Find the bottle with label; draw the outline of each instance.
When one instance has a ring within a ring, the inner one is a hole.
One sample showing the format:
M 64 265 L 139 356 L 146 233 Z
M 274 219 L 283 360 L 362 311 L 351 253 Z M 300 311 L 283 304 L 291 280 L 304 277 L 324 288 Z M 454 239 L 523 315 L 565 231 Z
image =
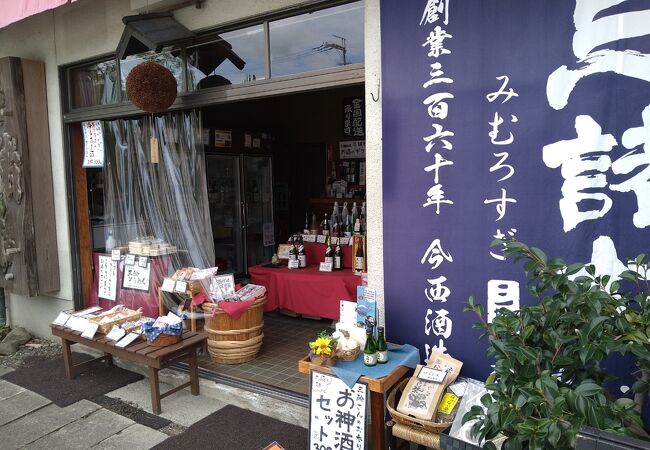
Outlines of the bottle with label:
M 350 237 L 353 235 L 353 226 L 352 222 L 351 215 L 348 215 L 347 218 L 345 233 L 345 236 Z
M 366 341 L 364 349 L 364 364 L 367 366 L 374 366 L 378 363 L 377 352 L 377 347 L 373 335 L 372 329 L 372 325 L 367 325 L 366 330 Z
M 361 234 L 366 234 L 366 204 L 364 201 L 361 208 L 360 219 L 360 230 L 359 230 Z
M 341 219 L 342 223 L 346 225 L 349 214 L 348 209 L 348 203 L 344 201 L 341 213 Z
M 356 202 L 353 202 L 352 210 L 351 211 L 352 223 L 354 224 L 359 217 L 359 213 L 358 209 L 357 204 Z
M 334 257 L 331 245 L 330 237 L 328 235 L 326 242 L 326 246 L 324 262 L 327 263 L 333 264 L 334 261 Z
M 318 232 L 317 222 L 316 215 L 315 213 L 312 213 L 311 225 L 310 230 L 310 234 L 316 235 Z
M 340 245 L 340 238 L 338 238 L 334 253 L 334 261 L 333 268 L 338 270 L 342 268 L 342 253 Z
M 363 238 L 357 238 L 357 247 L 354 260 L 354 268 L 355 272 L 359 272 L 359 273 L 364 271 L 365 261 L 365 256 L 363 246 Z
M 383 364 L 388 362 L 388 352 L 387 345 L 385 340 L 384 331 L 384 327 L 378 327 L 377 352 L 377 363 Z
M 307 266 L 307 258 L 306 254 L 303 240 L 302 236 L 299 236 L 299 242 L 297 255 L 299 263 L 299 268 L 306 268 Z
M 308 213 L 306 213 L 305 216 L 305 220 L 303 232 L 305 234 L 309 234 L 310 232 L 310 230 L 308 218 Z
M 325 213 L 325 217 L 323 222 L 322 223 L 322 234 L 326 236 L 329 236 L 330 234 L 330 229 L 329 224 L 328 217 L 327 213 Z
M 292 235 L 290 239 L 289 256 L 289 261 L 296 260 L 297 260 L 297 254 L 295 245 L 294 236 Z
M 116 242 L 113 236 L 113 232 L 109 228 L 108 232 L 108 235 L 105 241 L 105 251 L 107 252 L 111 252 L 116 245 Z

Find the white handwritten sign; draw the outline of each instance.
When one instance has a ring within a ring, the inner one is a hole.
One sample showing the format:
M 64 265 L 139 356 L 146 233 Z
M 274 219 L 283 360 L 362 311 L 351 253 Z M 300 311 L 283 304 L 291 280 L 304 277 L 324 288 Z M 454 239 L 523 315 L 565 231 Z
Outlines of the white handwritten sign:
M 319 267 L 319 271 L 324 272 L 332 272 L 332 268 L 333 264 L 330 262 L 321 262 Z
M 210 289 L 211 293 L 215 299 L 221 299 L 234 294 L 235 292 L 235 285 L 234 278 L 233 274 L 222 275 L 213 277 L 211 282 Z
M 69 314 L 65 312 L 60 312 L 56 318 L 53 322 L 54 325 L 64 326 L 70 317 L 70 314 Z
M 121 257 L 121 252 L 119 249 L 115 249 L 111 251 L 111 259 L 114 261 L 120 261 Z
M 295 260 L 289 260 L 288 263 L 288 269 L 298 269 L 299 267 L 299 262 L 296 258 Z
M 317 242 L 320 243 L 326 243 L 326 238 L 328 238 L 324 235 L 318 235 L 317 238 Z
M 93 339 L 98 329 L 99 325 L 99 323 L 91 321 L 89 321 L 89 322 L 85 329 L 81 335 L 83 337 L 89 339 Z
M 315 243 L 316 241 L 316 235 L 312 234 L 303 234 L 302 237 L 303 237 L 303 241 L 306 242 Z
M 365 158 L 365 140 L 360 140 L 356 141 L 342 141 L 339 143 L 340 155 L 340 159 L 348 159 Z
M 367 449 L 367 420 L 366 416 L 368 392 L 367 384 L 357 383 L 351 388 L 336 376 L 315 371 L 311 371 L 310 415 L 309 438 L 309 449 L 322 448 L 360 450 Z
M 130 333 L 116 343 L 115 346 L 118 347 L 123 348 L 127 346 L 137 339 L 139 335 L 135 333 Z
M 141 267 L 138 265 L 124 266 L 124 271 L 122 287 L 124 289 L 131 289 L 149 292 L 150 283 L 151 265 L 150 263 L 145 267 Z
M 98 260 L 99 265 L 98 272 L 98 297 L 109 300 L 114 301 L 116 300 L 117 288 L 117 262 L 113 260 L 111 256 L 99 255 Z
M 127 254 L 125 258 L 125 260 L 124 264 L 127 265 L 134 265 L 135 263 L 135 255 L 133 254 Z
M 89 121 L 87 122 L 82 122 L 82 126 L 84 139 L 84 153 L 83 166 L 84 168 L 95 167 L 103 167 L 104 163 L 104 140 L 102 126 L 100 121 Z
M 124 329 L 123 329 L 118 325 L 114 325 L 108 334 L 106 335 L 107 339 L 111 340 L 116 341 L 122 338 L 126 333 Z
M 162 291 L 173 293 L 175 287 L 176 281 L 170 278 L 165 278 L 163 281 L 161 288 Z

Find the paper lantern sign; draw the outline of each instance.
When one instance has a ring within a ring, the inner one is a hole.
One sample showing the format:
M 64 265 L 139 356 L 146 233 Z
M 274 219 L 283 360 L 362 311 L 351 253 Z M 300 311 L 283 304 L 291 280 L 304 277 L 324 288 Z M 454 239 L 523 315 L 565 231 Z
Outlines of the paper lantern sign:
M 161 65 L 154 62 L 149 61 L 140 64 L 134 67 L 129 74 L 126 81 L 126 93 L 129 100 L 136 106 L 144 111 L 154 113 L 162 112 L 168 109 L 173 103 L 176 98 L 177 92 L 177 83 L 172 73 L 166 68 Z

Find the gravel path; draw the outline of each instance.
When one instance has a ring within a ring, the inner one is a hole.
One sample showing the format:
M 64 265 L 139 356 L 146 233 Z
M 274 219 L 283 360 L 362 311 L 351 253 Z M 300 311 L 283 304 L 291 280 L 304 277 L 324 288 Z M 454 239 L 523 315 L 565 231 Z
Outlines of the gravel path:
M 35 359 L 48 359 L 57 357 L 62 355 L 61 345 L 55 342 L 45 339 L 37 338 L 33 338 L 30 342 L 20 347 L 15 354 L 8 356 L 0 356 L 0 366 L 9 367 L 16 369 L 29 364 L 30 360 Z

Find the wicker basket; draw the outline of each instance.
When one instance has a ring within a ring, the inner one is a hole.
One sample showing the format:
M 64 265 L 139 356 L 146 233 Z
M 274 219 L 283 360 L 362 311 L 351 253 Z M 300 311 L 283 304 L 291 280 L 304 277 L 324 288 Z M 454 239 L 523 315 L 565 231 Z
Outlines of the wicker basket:
M 148 341 L 150 345 L 155 346 L 163 347 L 179 343 L 182 339 L 182 336 L 166 334 L 162 333 L 156 337 L 153 341 Z
M 356 359 L 359 354 L 361 350 L 359 346 L 352 350 L 337 350 L 335 355 L 336 359 L 338 359 L 344 361 L 352 361 Z
M 107 334 L 111 330 L 114 325 L 121 325 L 122 323 L 139 320 L 143 314 L 138 311 L 127 309 L 126 309 L 112 313 L 104 314 L 97 316 L 88 318 L 90 319 L 88 320 L 99 323 L 103 319 L 107 317 L 112 318 L 116 316 L 121 313 L 128 313 L 127 316 L 119 319 L 113 320 L 107 323 L 99 325 L 98 332 L 103 334 Z
M 416 418 L 402 413 L 396 410 L 397 401 L 396 397 L 398 393 L 401 394 L 410 378 L 406 378 L 394 389 L 390 393 L 387 400 L 387 408 L 394 421 L 411 427 L 429 432 L 438 434 L 450 426 L 452 422 L 442 423 Z
M 264 336 L 263 329 L 264 324 L 263 317 L 264 304 L 266 303 L 266 295 L 258 299 L 237 319 L 233 319 L 216 304 L 210 303 L 204 303 L 203 308 L 206 313 L 204 330 L 208 332 L 208 350 L 212 359 L 216 362 L 226 364 L 240 364 L 254 359 L 261 348 Z

